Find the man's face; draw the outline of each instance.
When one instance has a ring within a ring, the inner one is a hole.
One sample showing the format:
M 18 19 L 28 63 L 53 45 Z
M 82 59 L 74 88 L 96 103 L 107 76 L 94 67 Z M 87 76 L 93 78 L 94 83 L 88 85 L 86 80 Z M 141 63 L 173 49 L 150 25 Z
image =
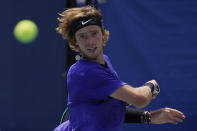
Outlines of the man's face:
M 98 62 L 102 59 L 103 55 L 103 37 L 100 26 L 95 25 L 91 25 L 86 27 L 85 27 L 79 30 L 75 33 L 76 43 L 79 47 L 80 52 L 82 55 L 84 57 L 89 60 L 97 61 Z

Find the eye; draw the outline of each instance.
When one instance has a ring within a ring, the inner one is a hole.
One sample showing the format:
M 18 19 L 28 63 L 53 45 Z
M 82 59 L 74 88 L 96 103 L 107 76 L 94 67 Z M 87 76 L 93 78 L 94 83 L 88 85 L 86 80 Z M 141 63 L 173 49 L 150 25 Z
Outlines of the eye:
M 91 34 L 91 36 L 96 36 L 98 32 L 97 31 L 93 31 Z
M 82 34 L 78 36 L 80 37 L 78 38 L 83 39 L 87 39 L 87 36 L 83 34 Z

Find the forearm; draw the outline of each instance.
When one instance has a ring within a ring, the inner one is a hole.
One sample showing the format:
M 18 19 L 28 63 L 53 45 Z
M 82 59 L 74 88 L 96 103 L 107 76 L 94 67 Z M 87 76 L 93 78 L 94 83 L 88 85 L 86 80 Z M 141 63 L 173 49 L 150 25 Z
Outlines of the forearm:
M 144 102 L 140 107 L 137 108 L 142 108 L 146 106 L 150 103 L 153 98 L 151 91 L 151 89 L 147 86 L 139 86 L 141 87 L 135 88 L 135 89 L 138 95 L 142 98 L 143 98 Z
M 136 107 L 138 108 L 142 108 L 149 104 L 152 99 L 151 92 L 150 88 L 145 86 L 143 87 L 141 87 L 135 88 L 129 85 L 124 85 L 121 87 L 112 94 L 111 96 L 117 99 L 124 101 L 129 104 L 131 104 Z
M 144 105 L 140 105 L 142 106 L 137 108 L 142 108 L 146 106 L 150 103 L 152 99 L 156 98 L 156 97 L 160 91 L 160 89 L 158 84 L 155 80 L 151 80 L 147 82 L 143 85 L 141 87 L 135 88 L 137 90 L 138 94 L 140 94 L 143 99 L 144 97 L 144 99 L 146 102 L 145 101 Z
M 154 90 L 157 85 L 158 89 L 159 89 L 158 85 L 155 80 L 152 80 L 147 83 L 151 83 L 151 86 L 146 84 L 140 87 L 136 88 L 133 87 L 129 85 L 124 85 L 111 94 L 110 96 L 117 99 L 124 101 L 129 104 L 131 104 L 136 107 L 138 108 L 142 108 L 148 105 L 151 101 L 153 99 L 158 95 L 158 92 L 154 93 L 152 93 L 156 90 Z

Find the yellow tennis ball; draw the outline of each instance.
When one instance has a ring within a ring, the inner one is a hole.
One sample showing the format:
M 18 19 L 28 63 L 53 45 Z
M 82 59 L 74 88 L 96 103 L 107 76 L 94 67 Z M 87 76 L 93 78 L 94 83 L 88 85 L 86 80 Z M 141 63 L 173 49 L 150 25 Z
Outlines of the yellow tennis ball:
M 16 39 L 20 42 L 24 44 L 32 43 L 36 38 L 38 35 L 38 28 L 37 26 L 33 21 L 29 20 L 22 20 L 20 21 L 16 24 L 16 25 L 14 29 L 14 35 Z

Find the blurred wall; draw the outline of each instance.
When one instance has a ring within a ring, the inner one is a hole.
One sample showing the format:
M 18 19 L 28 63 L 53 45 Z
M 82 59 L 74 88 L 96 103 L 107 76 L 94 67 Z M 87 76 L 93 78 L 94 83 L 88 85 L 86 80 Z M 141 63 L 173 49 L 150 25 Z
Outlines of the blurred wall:
M 101 8 L 104 15 L 104 22 L 107 28 L 110 32 L 110 38 L 107 46 L 105 52 L 111 59 L 113 65 L 122 80 L 134 86 L 139 86 L 151 79 L 156 79 L 160 85 L 161 89 L 161 93 L 159 95 L 145 110 L 153 110 L 165 107 L 169 107 L 177 109 L 185 113 L 187 117 L 184 122 L 178 125 L 167 124 L 163 125 L 152 125 L 126 124 L 122 127 L 125 131 L 130 130 L 144 131 L 145 130 L 154 130 L 161 131 L 172 130 L 184 131 L 188 130 L 192 131 L 196 131 L 195 120 L 197 117 L 197 99 L 196 95 L 197 91 L 196 84 L 197 86 L 197 38 L 196 40 L 197 32 L 197 1 L 193 0 L 127 0 L 121 1 L 117 0 L 109 1 L 105 4 L 103 4 Z
M 161 89 L 161 94 L 144 110 L 153 110 L 164 107 L 170 107 L 178 109 L 185 113 L 187 117 L 183 124 L 175 125 L 168 124 L 162 125 L 130 124 L 123 124 L 123 131 L 131 130 L 146 131 L 158 130 L 160 131 L 171 130 L 185 131 L 186 130 L 195 131 L 196 129 L 194 122 L 197 117 L 197 97 L 195 96 L 197 92 L 197 42 L 196 38 L 197 32 L 197 2 L 194 0 L 134 0 L 107 0 L 107 3 L 99 5 L 104 17 L 104 22 L 105 26 L 110 32 L 110 39 L 104 52 L 109 56 L 114 67 L 122 80 L 134 86 L 139 86 L 151 79 L 155 79 L 159 82 Z M 61 76 L 65 71 L 66 60 L 65 43 L 55 30 L 57 23 L 57 13 L 65 10 L 65 4 L 64 0 L 53 1 L 23 0 L 1 1 L 1 22 L 0 67 L 0 131 L 49 131 L 53 129 L 58 125 L 61 114 L 65 108 L 66 98 L 65 79 Z M 16 23 L 23 19 L 31 19 L 39 26 L 39 35 L 35 42 L 27 45 L 17 42 L 13 36 L 13 29 Z
M 56 33 L 55 29 L 57 26 L 57 13 L 63 11 L 65 4 L 64 0 L 59 1 L 37 0 L 9 0 L 7 1 L 1 1 L 1 12 L 2 16 L 0 21 L 1 25 L 0 60 L 1 58 L 0 69 L 0 131 L 49 131 L 59 124 L 59 120 L 65 106 L 65 96 L 66 92 L 65 87 L 65 80 L 62 76 L 62 74 L 65 70 L 65 43 L 61 38 L 61 36 Z M 39 29 L 39 35 L 35 42 L 25 45 L 18 42 L 13 35 L 13 30 L 16 23 L 24 19 L 29 19 L 35 22 Z

